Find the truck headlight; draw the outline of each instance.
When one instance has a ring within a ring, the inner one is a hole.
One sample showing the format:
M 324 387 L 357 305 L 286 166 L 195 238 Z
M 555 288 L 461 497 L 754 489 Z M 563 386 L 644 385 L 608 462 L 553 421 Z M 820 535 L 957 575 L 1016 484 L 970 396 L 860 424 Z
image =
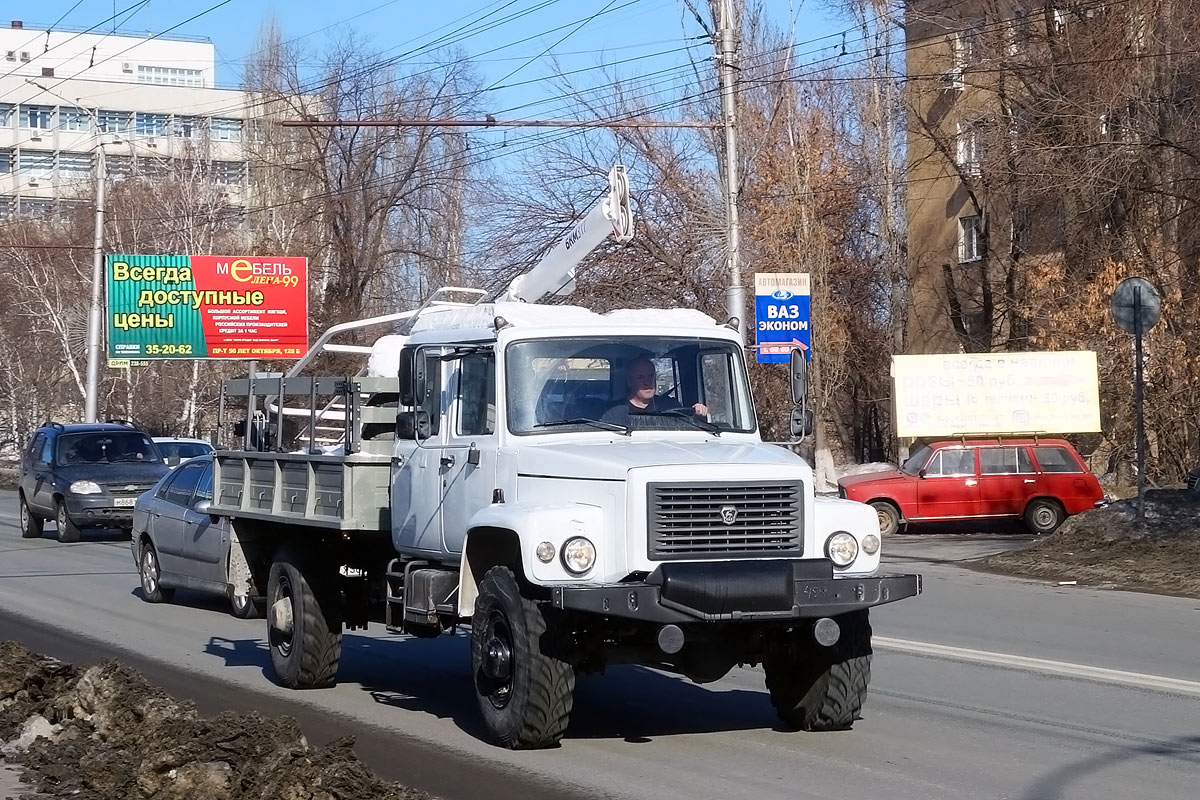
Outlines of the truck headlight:
M 826 542 L 825 551 L 827 556 L 836 566 L 845 567 L 852 563 L 857 556 L 859 548 L 858 543 L 854 536 L 846 532 L 839 532 L 830 537 Z
M 573 574 L 580 575 L 590 570 L 595 563 L 596 551 L 592 542 L 584 537 L 575 537 L 566 541 L 562 547 L 561 552 L 562 563 L 567 570 Z
M 539 561 L 543 563 L 550 563 L 554 558 L 556 552 L 553 543 L 547 541 L 543 541 L 535 548 L 535 554 Z
M 102 491 L 100 486 L 96 483 L 92 481 L 83 480 L 74 482 L 69 486 L 70 493 L 83 495 L 98 494 Z
M 874 534 L 868 534 L 863 539 L 861 547 L 864 553 L 868 555 L 873 555 L 879 551 L 881 542 L 878 536 Z

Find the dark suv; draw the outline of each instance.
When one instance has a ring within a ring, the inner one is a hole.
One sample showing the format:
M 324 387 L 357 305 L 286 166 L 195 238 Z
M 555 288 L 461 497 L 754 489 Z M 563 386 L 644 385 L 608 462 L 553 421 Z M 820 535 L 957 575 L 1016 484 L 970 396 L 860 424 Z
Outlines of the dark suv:
M 64 424 L 48 422 L 36 431 L 23 454 L 19 487 L 21 531 L 24 538 L 41 537 L 44 519 L 55 519 L 59 542 L 79 542 L 81 527 L 132 528 L 133 510 L 137 497 L 149 489 L 169 470 L 152 440 L 147 434 L 129 423 Z

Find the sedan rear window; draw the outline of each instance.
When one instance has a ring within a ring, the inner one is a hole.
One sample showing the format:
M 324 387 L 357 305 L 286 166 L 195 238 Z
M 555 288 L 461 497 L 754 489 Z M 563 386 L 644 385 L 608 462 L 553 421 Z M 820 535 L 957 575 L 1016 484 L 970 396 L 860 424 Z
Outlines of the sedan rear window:
M 1083 471 L 1072 454 L 1063 447 L 1044 446 L 1034 448 L 1034 455 L 1043 472 L 1050 473 L 1078 473 Z

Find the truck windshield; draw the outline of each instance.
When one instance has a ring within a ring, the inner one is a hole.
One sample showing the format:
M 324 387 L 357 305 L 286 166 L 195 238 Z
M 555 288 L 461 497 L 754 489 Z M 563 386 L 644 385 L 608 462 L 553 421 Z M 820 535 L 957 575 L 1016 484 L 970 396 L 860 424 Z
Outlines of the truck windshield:
M 509 430 L 516 434 L 552 433 L 567 430 L 606 430 L 625 433 L 642 430 L 692 430 L 753 432 L 756 428 L 742 354 L 735 344 L 722 340 L 682 337 L 625 337 L 554 338 L 515 342 L 508 347 L 506 357 L 507 411 Z

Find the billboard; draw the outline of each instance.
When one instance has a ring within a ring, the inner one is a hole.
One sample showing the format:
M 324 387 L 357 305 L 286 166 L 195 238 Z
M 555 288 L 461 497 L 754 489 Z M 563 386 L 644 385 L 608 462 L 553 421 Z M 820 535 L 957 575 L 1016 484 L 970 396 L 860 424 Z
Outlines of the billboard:
M 111 255 L 106 257 L 107 315 L 107 349 L 109 360 L 170 359 L 297 359 L 307 351 L 307 258 L 264 256 Z
M 1065 433 L 1101 431 L 1096 353 L 1089 351 L 1000 353 L 894 356 L 892 364 L 894 418 L 899 438 L 948 436 L 956 434 L 1015 433 Z
M 791 350 L 799 348 L 811 359 L 810 292 L 810 277 L 808 273 L 755 273 L 755 324 L 756 336 L 755 347 L 758 363 L 789 363 Z

